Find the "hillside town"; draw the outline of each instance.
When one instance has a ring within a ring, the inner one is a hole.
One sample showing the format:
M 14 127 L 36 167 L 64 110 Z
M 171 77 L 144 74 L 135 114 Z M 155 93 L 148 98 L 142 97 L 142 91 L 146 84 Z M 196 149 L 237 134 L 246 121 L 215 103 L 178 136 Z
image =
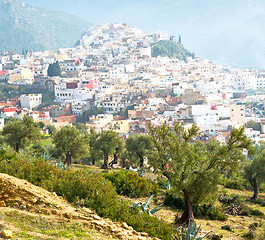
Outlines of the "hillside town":
M 2 129 L 6 118 L 12 117 L 21 118 L 25 115 L 31 116 L 35 121 L 42 122 L 47 126 L 53 125 L 58 129 L 64 126 L 80 121 L 97 130 L 108 129 L 116 131 L 121 137 L 125 138 L 134 133 L 146 134 L 148 130 L 148 124 L 157 125 L 165 123 L 172 125 L 178 121 L 188 128 L 194 123 L 200 128 L 202 142 L 213 138 L 223 142 L 232 127 L 246 126 L 244 133 L 258 145 L 265 137 L 265 117 L 264 113 L 265 95 L 265 72 L 253 69 L 241 69 L 219 65 L 215 63 L 199 57 L 188 57 L 182 60 L 176 57 L 158 56 L 152 58 L 152 45 L 160 41 L 167 40 L 176 41 L 167 32 L 145 33 L 126 24 L 113 24 L 109 23 L 93 27 L 85 33 L 75 47 L 39 52 L 23 51 L 22 55 L 9 50 L 3 52 L 0 56 L 0 79 L 1 85 L 15 86 L 21 88 L 34 87 L 39 89 L 39 93 L 33 92 L 23 94 L 16 98 L 3 99 L 0 103 L 1 113 L 0 125 Z M 61 71 L 59 76 L 49 76 L 48 71 L 49 65 L 58 63 Z M 47 91 L 53 93 L 53 104 L 42 104 Z

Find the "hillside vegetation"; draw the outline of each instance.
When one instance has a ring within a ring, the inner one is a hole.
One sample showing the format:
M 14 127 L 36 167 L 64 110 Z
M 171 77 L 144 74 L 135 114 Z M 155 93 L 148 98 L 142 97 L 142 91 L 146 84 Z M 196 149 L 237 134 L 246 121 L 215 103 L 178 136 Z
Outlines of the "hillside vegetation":
M 79 123 L 74 126 L 66 126 L 57 131 L 47 126 L 49 135 L 42 136 L 40 129 L 45 129 L 44 124 L 38 124 L 28 116 L 24 115 L 23 119 L 9 119 L 3 129 L 1 138 L 0 161 L 0 172 L 28 181 L 33 184 L 55 193 L 76 206 L 88 208 L 95 211 L 99 216 L 132 226 L 134 230 L 147 233 L 151 237 L 157 237 L 161 239 L 171 239 L 176 232 L 179 225 L 195 220 L 204 225 L 203 231 L 214 231 L 212 237 L 206 236 L 211 240 L 219 240 L 215 233 L 221 233 L 225 239 L 243 239 L 243 238 L 260 240 L 264 239 L 264 196 L 258 192 L 264 192 L 265 174 L 265 153 L 264 146 L 254 146 L 250 139 L 245 136 L 243 127 L 231 129 L 230 135 L 224 145 L 214 140 L 204 143 L 193 139 L 200 133 L 198 128 L 195 124 L 188 130 L 184 130 L 181 124 L 175 124 L 174 129 L 167 125 L 155 126 L 149 125 L 149 133 L 144 139 L 141 135 L 129 136 L 125 144 L 119 137 L 117 133 L 111 130 L 104 130 L 97 132 L 92 128 L 88 130 L 84 124 Z M 8 206 L 26 210 L 28 198 L 20 201 L 12 196 L 16 189 L 6 192 L 5 184 L 1 184 L 0 202 L 4 201 Z M 157 170 L 152 172 L 147 168 L 138 169 L 138 173 L 131 172 L 125 169 L 113 169 L 120 159 L 123 168 L 131 166 L 141 166 L 145 157 L 148 157 L 149 163 Z M 242 153 L 242 149 L 248 149 L 248 158 Z M 43 213 L 49 214 L 52 209 L 43 208 Z M 247 190 L 253 190 L 253 197 Z M 30 204 L 29 209 L 37 207 Z M 73 166 L 77 161 L 81 164 Z M 234 192 L 237 188 L 242 192 Z M 223 188 L 233 189 L 228 191 Z M 88 166 L 92 162 L 94 166 Z
M 0 29 L 1 33 L 0 44 L 0 51 L 7 50 L 14 50 L 19 53 L 21 53 L 22 49 L 27 50 L 32 49 L 33 51 L 37 51 L 67 47 L 73 47 L 83 32 L 85 32 L 91 25 L 91 24 L 72 15 L 56 11 L 33 7 L 21 3 L 16 0 L 0 0 Z
M 187 57 L 191 57 L 194 58 L 195 56 L 195 54 L 187 50 L 182 44 L 172 40 L 163 40 L 156 43 L 152 46 L 152 57 L 162 56 L 175 57 L 181 60 L 183 60 L 185 61 Z

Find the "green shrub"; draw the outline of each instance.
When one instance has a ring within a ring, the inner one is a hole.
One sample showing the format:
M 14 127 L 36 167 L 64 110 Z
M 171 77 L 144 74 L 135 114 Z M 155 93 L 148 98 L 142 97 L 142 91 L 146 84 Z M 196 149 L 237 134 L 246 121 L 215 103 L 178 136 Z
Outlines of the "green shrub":
M 206 216 L 210 218 L 212 220 L 216 220 L 223 221 L 227 220 L 227 216 L 220 210 L 211 204 L 202 204 L 204 205 L 193 206 L 193 212 L 195 217 L 198 216 Z M 167 192 L 165 197 L 164 204 L 164 205 L 172 207 L 179 209 L 184 209 L 185 207 L 185 202 L 184 198 L 180 197 L 175 197 L 173 193 L 171 192 Z
M 164 205 L 167 206 L 179 209 L 184 209 L 185 205 L 185 203 L 184 198 L 180 197 L 175 197 L 173 193 L 171 192 L 166 192 L 165 198 L 164 201 Z
M 245 190 L 245 189 L 241 181 L 237 179 L 229 180 L 231 179 L 227 180 L 226 179 L 224 186 L 224 187 L 232 189 L 243 190 L 241 191 Z
M 220 227 L 222 228 L 220 229 L 229 231 L 233 232 L 233 230 L 230 225 L 224 225 Z
M 128 171 L 117 171 L 119 172 L 104 173 L 103 176 L 107 179 L 111 181 L 116 188 L 118 194 L 126 196 L 133 198 L 137 198 L 150 196 L 152 194 L 157 194 L 159 190 L 157 183 L 149 181 L 145 178 L 141 177 L 139 177 L 137 173 Z
M 250 214 L 256 216 L 264 216 L 264 213 L 260 211 L 257 209 L 252 209 L 251 211 L 250 209 Z
M 251 230 L 247 232 L 248 233 L 243 234 L 243 237 L 247 239 L 255 239 L 256 237 L 256 235 L 254 231 Z
M 254 231 L 259 227 L 262 225 L 261 224 L 257 222 L 255 222 L 251 224 L 247 227 L 251 230 L 255 230 Z
M 218 201 L 222 203 L 222 204 L 227 206 L 228 205 L 233 204 L 231 203 L 236 203 L 238 200 L 238 196 L 231 196 L 224 194 L 223 194 L 218 197 Z
M 2 160 L 0 166 L 0 172 L 9 174 L 16 177 L 25 179 L 34 184 L 45 188 L 50 191 L 54 191 L 65 198 L 70 202 L 74 203 L 78 203 L 82 202 L 82 205 L 96 211 L 101 217 L 109 218 L 114 221 L 125 222 L 137 231 L 146 232 L 151 236 L 155 236 L 162 239 L 171 239 L 172 229 L 164 220 L 153 217 L 148 214 L 135 212 L 130 209 L 130 203 L 120 199 L 120 198 L 111 182 L 106 179 L 100 174 L 90 173 L 86 170 L 80 170 L 74 171 L 70 169 L 64 170 L 56 167 L 52 164 L 47 163 L 44 159 L 31 157 L 31 156 L 24 157 L 20 154 L 16 154 L 15 157 L 6 160 Z
M 5 148 L 1 147 L 0 152 L 0 161 L 2 160 L 6 160 L 16 158 L 16 153 L 13 151 L 9 151 L 12 149 L 9 147 Z
M 194 216 L 207 216 L 212 220 L 226 221 L 227 220 L 227 216 L 220 210 L 211 204 L 202 204 L 204 205 L 194 206 L 193 208 Z

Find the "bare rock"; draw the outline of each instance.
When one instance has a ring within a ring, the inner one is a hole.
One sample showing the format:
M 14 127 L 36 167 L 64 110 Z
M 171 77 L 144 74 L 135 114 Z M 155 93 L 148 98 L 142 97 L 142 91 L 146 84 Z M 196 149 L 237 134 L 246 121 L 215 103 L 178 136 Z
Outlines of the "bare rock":
M 6 239 L 8 239 L 12 238 L 13 234 L 12 236 L 12 231 L 8 230 L 2 230 L 0 234 L 0 236 Z
M 6 207 L 6 205 L 4 201 L 0 201 L 0 207 Z

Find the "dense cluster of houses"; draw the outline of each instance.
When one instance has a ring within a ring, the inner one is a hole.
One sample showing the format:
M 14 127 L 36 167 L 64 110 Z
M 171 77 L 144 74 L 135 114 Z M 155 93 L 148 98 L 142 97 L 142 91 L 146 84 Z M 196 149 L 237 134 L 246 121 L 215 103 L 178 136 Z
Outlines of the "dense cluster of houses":
M 23 54 L 18 54 L 11 51 L 5 51 L 0 57 L 0 83 L 23 86 L 37 83 L 41 83 L 54 93 L 55 100 L 53 105 L 36 110 L 41 104 L 43 94 L 22 95 L 18 100 L 7 100 L 0 103 L 2 120 L 7 117 L 22 117 L 24 113 L 31 116 L 37 121 L 41 121 L 48 125 L 53 124 L 58 128 L 75 122 L 78 116 L 91 109 L 100 108 L 104 113 L 92 116 L 87 119 L 86 125 L 98 129 L 111 129 L 124 136 L 134 133 L 148 133 L 148 123 L 154 124 L 182 122 L 187 128 L 193 123 L 198 125 L 203 133 L 201 139 L 215 138 L 223 142 L 230 128 L 245 125 L 248 121 L 253 120 L 261 124 L 261 130 L 246 129 L 246 134 L 258 144 L 265 136 L 265 121 L 263 109 L 265 81 L 265 72 L 252 69 L 239 69 L 220 65 L 202 58 L 189 58 L 185 61 L 165 56 L 152 57 L 152 44 L 162 40 L 173 40 L 174 36 L 169 36 L 167 32 L 159 32 L 152 34 L 145 33 L 126 24 L 113 24 L 110 23 L 94 27 L 83 35 L 78 46 L 72 48 L 35 52 L 30 51 Z M 49 77 L 47 73 L 49 64 L 58 61 L 61 69 L 61 76 Z M 250 103 L 255 103 L 255 109 Z M 257 103 L 262 103 L 257 109 Z M 5 121 L 0 121 L 2 127 Z

